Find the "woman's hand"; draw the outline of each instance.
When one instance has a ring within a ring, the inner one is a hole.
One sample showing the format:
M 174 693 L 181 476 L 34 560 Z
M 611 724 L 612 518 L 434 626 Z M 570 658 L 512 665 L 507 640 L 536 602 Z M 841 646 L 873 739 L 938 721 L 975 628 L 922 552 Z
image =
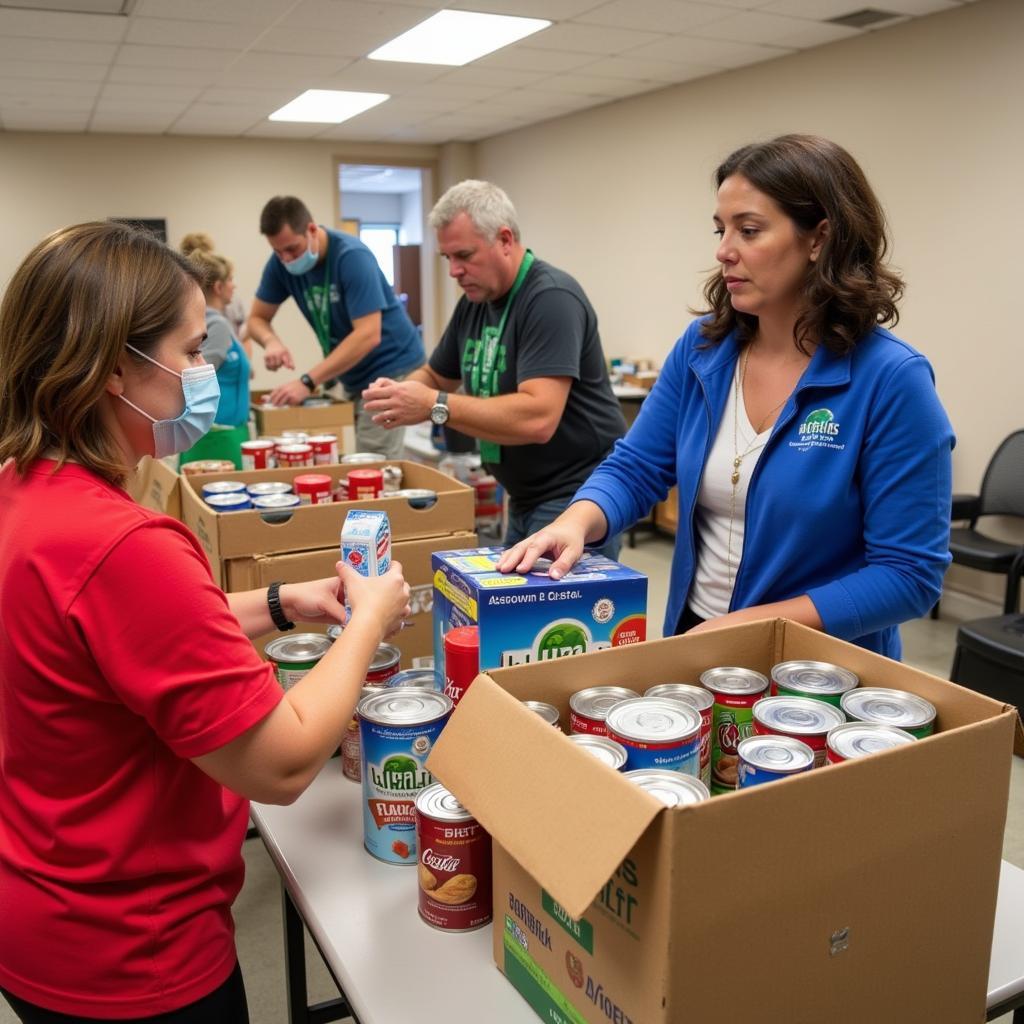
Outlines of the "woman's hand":
M 502 572 L 529 572 L 540 557 L 548 555 L 554 559 L 549 570 L 550 577 L 557 580 L 569 572 L 582 555 L 585 541 L 585 528 L 571 519 L 561 517 L 552 524 L 543 528 L 503 553 L 497 564 L 498 570 Z
M 410 592 L 408 585 L 405 581 L 401 564 L 393 561 L 387 572 L 381 576 L 364 577 L 343 562 L 339 562 L 338 567 L 353 620 L 367 618 L 379 624 L 382 638 L 386 639 L 400 631 L 404 619 L 411 614 L 409 602 Z
M 300 583 L 282 585 L 279 594 L 285 614 L 291 621 L 341 623 L 345 622 L 346 614 L 342 603 L 344 596 L 340 575 L 322 579 Z

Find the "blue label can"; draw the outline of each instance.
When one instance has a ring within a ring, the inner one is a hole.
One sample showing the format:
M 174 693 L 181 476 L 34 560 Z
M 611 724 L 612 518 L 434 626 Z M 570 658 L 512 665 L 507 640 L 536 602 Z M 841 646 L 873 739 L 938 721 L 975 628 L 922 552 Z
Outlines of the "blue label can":
M 611 707 L 606 718 L 608 737 L 619 743 L 627 750 L 626 771 L 648 768 L 672 770 L 698 778 L 700 774 L 700 750 L 701 716 L 696 709 L 675 699 L 658 697 L 640 697 L 623 700 Z
M 792 737 L 772 735 L 754 735 L 741 740 L 737 746 L 738 764 L 738 788 L 743 789 L 774 781 L 807 771 L 814 767 L 815 757 L 813 749 L 802 741 Z
M 420 791 L 434 781 L 425 766 L 427 758 L 452 711 L 452 700 L 442 693 L 413 687 L 384 688 L 361 699 L 358 706 L 363 797 L 364 845 L 370 854 L 386 863 L 415 865 L 417 861 L 415 821 L 415 800 Z

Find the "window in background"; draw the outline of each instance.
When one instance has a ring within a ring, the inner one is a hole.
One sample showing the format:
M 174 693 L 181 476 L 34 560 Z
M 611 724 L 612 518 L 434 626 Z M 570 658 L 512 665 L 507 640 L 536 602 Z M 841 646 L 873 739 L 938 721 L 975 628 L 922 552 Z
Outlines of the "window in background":
M 386 279 L 390 285 L 394 286 L 394 266 L 393 247 L 398 244 L 400 225 L 394 224 L 371 224 L 363 223 L 360 227 L 359 235 L 360 239 L 373 253 Z

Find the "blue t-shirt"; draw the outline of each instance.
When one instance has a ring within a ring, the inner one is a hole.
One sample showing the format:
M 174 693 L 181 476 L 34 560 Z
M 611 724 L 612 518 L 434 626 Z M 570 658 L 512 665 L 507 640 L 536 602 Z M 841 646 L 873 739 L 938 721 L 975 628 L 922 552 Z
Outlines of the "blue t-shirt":
M 215 367 L 220 390 L 220 399 L 215 417 L 215 424 L 229 426 L 240 426 L 248 422 L 250 399 L 250 362 L 244 349 L 235 337 L 226 318 L 217 310 L 207 307 L 205 315 L 208 336 L 202 347 L 203 354 Z
M 278 257 L 272 254 L 265 267 L 255 296 L 262 301 L 280 306 L 289 296 L 294 298 L 308 322 L 316 329 L 316 310 L 322 302 L 326 266 L 330 266 L 330 337 L 325 356 L 353 331 L 353 320 L 379 311 L 382 315 L 381 342 L 362 360 L 339 377 L 348 392 L 359 392 L 379 376 L 399 376 L 421 366 L 426 358 L 421 337 L 388 283 L 369 248 L 354 236 L 325 228 L 328 238 L 327 260 L 307 274 L 296 276 L 289 274 Z

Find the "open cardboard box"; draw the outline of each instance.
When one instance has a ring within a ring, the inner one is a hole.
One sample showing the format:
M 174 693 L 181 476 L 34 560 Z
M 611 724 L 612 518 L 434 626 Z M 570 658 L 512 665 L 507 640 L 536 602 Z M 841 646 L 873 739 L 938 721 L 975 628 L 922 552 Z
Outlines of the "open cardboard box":
M 127 482 L 126 489 L 133 499 L 139 504 L 177 519 L 181 520 L 181 510 L 180 475 L 162 460 L 146 456 L 139 463 L 134 474 Z
M 414 508 L 406 498 L 384 495 L 378 499 L 299 506 L 285 523 L 266 522 L 259 511 L 215 512 L 201 497 L 202 484 L 215 480 L 238 480 L 248 483 L 264 480 L 291 480 L 299 474 L 316 472 L 329 475 L 334 485 L 354 467 L 338 465 L 288 469 L 257 470 L 184 476 L 181 483 L 182 519 L 197 536 L 209 559 L 218 583 L 225 585 L 222 563 L 235 558 L 338 547 L 341 527 L 348 511 L 354 508 L 378 509 L 388 513 L 394 541 L 440 536 L 474 530 L 474 492 L 470 487 L 439 471 L 413 462 L 385 460 L 358 468 L 398 464 L 403 470 L 403 488 L 426 488 L 437 492 L 437 502 L 429 508 Z
M 494 955 L 496 964 L 544 1020 L 649 1024 L 764 1021 L 773 1024 L 869 1024 L 876 1021 L 983 1022 L 1012 750 L 1024 753 L 1024 739 L 1016 709 L 791 622 L 775 620 L 493 671 L 476 677 L 435 746 L 427 766 L 469 809 L 494 837 Z M 729 663 L 767 672 L 777 662 L 805 657 L 850 667 L 865 684 L 901 688 L 925 697 L 938 707 L 937 734 L 911 745 L 672 810 L 581 750 L 518 702 L 539 698 L 557 705 L 567 726 L 569 695 L 584 686 L 618 684 L 641 690 L 658 682 L 694 682 L 704 669 Z
M 332 400 L 330 405 L 309 407 L 300 405 L 276 407 L 262 404 L 262 398 L 270 391 L 258 390 L 252 392 L 250 397 L 251 409 L 259 436 L 279 436 L 283 430 L 299 430 L 313 434 L 333 433 L 338 436 L 339 452 L 350 453 L 355 451 L 354 403 Z

